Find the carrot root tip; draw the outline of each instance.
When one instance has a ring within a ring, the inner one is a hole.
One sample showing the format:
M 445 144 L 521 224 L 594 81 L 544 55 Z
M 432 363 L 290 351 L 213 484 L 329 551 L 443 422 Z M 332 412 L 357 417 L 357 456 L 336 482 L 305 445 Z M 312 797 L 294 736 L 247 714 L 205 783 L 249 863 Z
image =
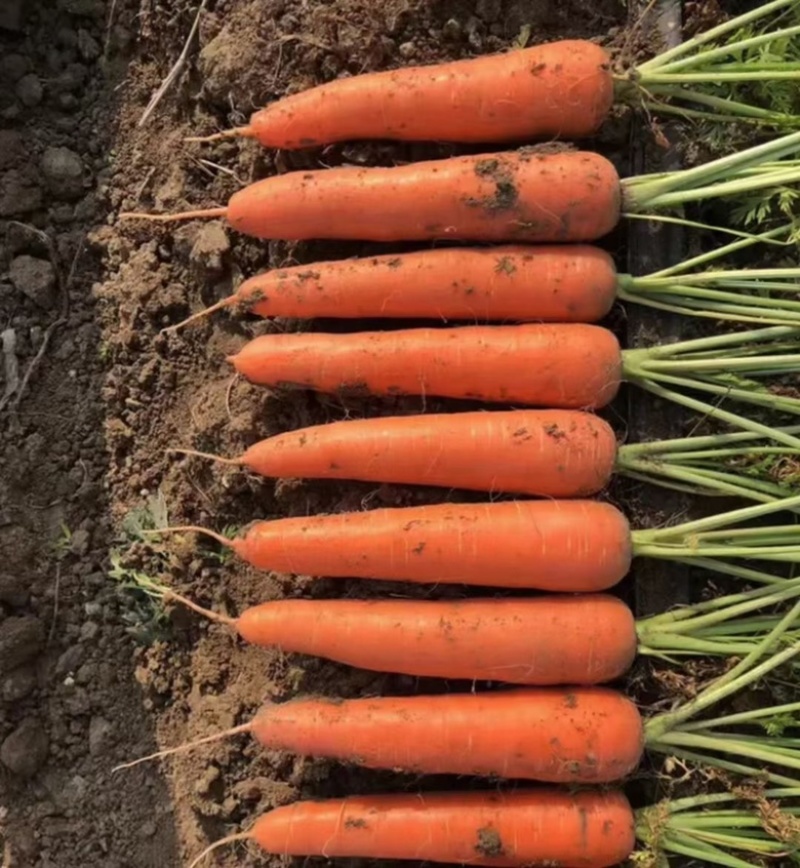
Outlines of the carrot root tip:
M 254 129 L 249 125 L 222 131 L 205 136 L 192 136 L 183 138 L 186 143 L 208 143 L 233 138 L 241 138 L 239 137 L 249 138 L 254 137 Z
M 204 745 L 217 742 L 233 736 L 249 732 L 252 728 L 251 722 L 239 726 L 174 747 L 165 749 L 116 766 L 112 769 L 112 773 L 129 769 L 144 763 L 188 752 Z
M 190 316 L 176 324 L 164 328 L 160 330 L 159 334 L 169 334 L 176 333 L 177 331 L 190 324 L 204 318 L 217 311 L 228 307 L 235 303 L 237 297 L 233 295 L 219 301 L 212 305 Z
M 212 461 L 230 466 L 238 466 L 242 463 L 239 459 L 226 457 L 191 449 L 179 448 L 169 448 L 165 451 L 169 454 L 180 455 L 199 458 Z
M 203 860 L 212 853 L 225 846 L 242 841 L 247 841 L 251 839 L 251 833 L 239 833 L 227 836 L 215 842 L 204 850 L 190 863 L 189 868 L 197 868 Z
M 167 534 L 188 533 L 195 533 L 206 536 L 227 547 L 232 547 L 234 543 L 230 539 L 209 529 L 198 526 L 174 526 L 164 528 L 150 529 L 141 531 L 142 535 L 155 536 Z
M 144 212 L 119 212 L 118 219 L 123 220 L 139 219 L 154 222 L 167 223 L 198 219 L 212 219 L 226 216 L 227 212 L 227 207 L 222 207 L 201 209 L 171 214 L 155 214 Z

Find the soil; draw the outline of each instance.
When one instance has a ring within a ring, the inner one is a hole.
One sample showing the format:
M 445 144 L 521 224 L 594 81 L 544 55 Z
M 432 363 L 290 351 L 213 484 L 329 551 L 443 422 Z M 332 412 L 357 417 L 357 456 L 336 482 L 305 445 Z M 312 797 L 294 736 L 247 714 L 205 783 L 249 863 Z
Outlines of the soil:
M 361 143 L 293 153 L 266 152 L 249 141 L 188 146 L 183 137 L 241 125 L 255 106 L 344 74 L 475 55 L 568 35 L 608 40 L 624 21 L 619 0 L 327 0 L 216 0 L 206 4 L 184 65 L 144 125 L 139 123 L 146 106 L 180 56 L 198 9 L 195 3 L 162 0 L 0 0 L 0 324 L 3 352 L 0 409 L 0 844 L 4 868 L 179 868 L 211 841 L 247 826 L 259 812 L 294 799 L 421 785 L 415 780 L 260 750 L 242 735 L 160 763 L 114 772 L 117 764 L 243 723 L 263 702 L 307 692 L 346 696 L 453 689 L 458 686 L 379 675 L 242 645 L 225 630 L 179 608 L 165 607 L 136 587 L 144 578 L 164 582 L 210 608 L 234 613 L 253 602 L 284 596 L 385 593 L 389 587 L 256 574 L 192 537 L 146 540 L 141 529 L 186 522 L 229 531 L 254 519 L 440 501 L 477 495 L 387 486 L 270 481 L 165 452 L 178 445 L 232 456 L 268 434 L 350 416 L 455 408 L 454 402 L 321 396 L 302 391 L 272 393 L 237 382 L 224 358 L 256 333 L 310 327 L 290 320 L 268 323 L 224 311 L 175 335 L 160 330 L 228 294 L 236 282 L 260 269 L 407 248 L 333 243 L 259 243 L 234 235 L 218 222 L 165 227 L 116 221 L 119 210 L 205 207 L 224 202 L 240 185 L 276 171 L 343 164 L 384 165 L 460 152 L 452 146 Z M 625 160 L 625 122 L 610 125 L 593 145 L 614 159 Z M 210 862 L 224 867 L 268 864 L 249 847 L 221 850 Z M 369 327 L 317 321 L 320 330 Z M 501 847 L 487 837 L 481 848 Z

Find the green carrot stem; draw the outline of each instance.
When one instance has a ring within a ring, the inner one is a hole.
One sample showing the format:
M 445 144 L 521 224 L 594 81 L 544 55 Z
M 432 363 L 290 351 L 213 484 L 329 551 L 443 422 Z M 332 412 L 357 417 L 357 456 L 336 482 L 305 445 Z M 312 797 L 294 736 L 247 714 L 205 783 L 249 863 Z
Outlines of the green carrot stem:
M 719 454 L 720 447 L 727 447 L 731 444 L 750 443 L 764 438 L 759 435 L 748 432 L 728 432 L 720 434 L 702 435 L 651 441 L 646 441 L 634 444 L 626 444 L 620 448 L 621 452 L 638 457 L 650 455 L 672 455 L 685 452 L 693 453 L 697 450 L 708 448 L 711 454 Z M 788 435 L 792 436 L 800 433 L 800 425 L 779 429 Z
M 778 786 L 795 788 L 800 787 L 800 780 L 773 772 L 765 773 L 763 769 L 757 766 L 753 766 L 716 756 L 712 757 L 673 745 L 660 750 L 657 745 L 651 748 L 654 752 L 671 756 L 695 764 L 700 767 L 710 767 L 756 780 L 764 780 L 774 785 Z
M 669 538 L 678 535 L 684 537 L 731 526 L 741 522 L 759 519 L 781 511 L 791 509 L 800 506 L 800 494 L 773 504 L 750 506 L 711 516 L 683 523 L 664 529 L 644 531 L 637 531 L 641 536 L 656 540 L 663 538 Z
M 776 605 L 800 594 L 800 579 L 786 580 L 779 586 L 767 585 L 742 593 L 729 595 L 648 618 L 638 622 L 637 629 L 639 636 L 687 634 L 693 634 L 700 630 L 733 620 L 738 620 L 741 616 L 765 607 Z
M 666 388 L 659 383 L 645 379 L 640 379 L 633 377 L 632 381 L 645 390 L 660 398 L 671 401 L 695 412 L 706 418 L 724 422 L 759 436 L 768 437 L 773 436 L 775 440 L 796 448 L 800 443 L 800 438 L 789 435 L 779 429 L 775 429 L 744 416 L 728 411 L 704 401 L 694 398 L 681 392 Z M 685 387 L 686 383 L 681 381 L 680 385 Z
M 657 190 L 648 189 L 641 185 L 637 186 L 635 179 L 629 182 L 627 178 L 622 182 L 625 201 L 625 210 L 637 211 L 644 213 L 651 210 L 672 209 L 690 203 L 741 195 L 770 188 L 792 184 L 800 180 L 800 169 L 793 168 L 787 171 L 776 171 L 772 174 L 722 180 L 718 177 L 709 178 L 706 186 L 675 186 L 671 189 Z M 796 151 L 800 146 L 800 142 L 796 142 L 793 147 Z M 661 185 L 666 187 L 668 182 L 661 181 Z
M 769 243 L 784 246 L 790 243 L 790 240 L 780 240 L 781 236 L 787 235 L 790 239 L 794 229 L 793 223 L 782 225 L 772 230 L 760 234 L 752 235 L 730 242 L 722 247 L 708 251 L 646 276 L 651 279 L 666 278 L 695 269 L 712 261 L 718 261 L 723 258 L 759 243 Z
M 771 502 L 783 496 L 784 492 L 775 485 L 774 490 L 767 484 L 759 485 L 756 480 L 752 480 L 732 474 L 716 473 L 678 466 L 655 460 L 624 460 L 619 460 L 616 469 L 619 474 L 657 485 L 669 487 L 675 482 L 680 483 L 680 489 L 692 494 L 718 496 L 726 495 L 743 497 L 763 502 Z
M 730 72 L 717 70 L 689 73 L 674 72 L 664 73 L 659 72 L 648 74 L 646 81 L 648 86 L 658 85 L 685 84 L 713 84 L 723 82 L 750 82 L 784 80 L 798 80 L 800 74 L 795 70 L 758 69 L 754 71 L 736 71 Z
M 651 460 L 680 465 L 711 467 L 719 466 L 719 461 L 739 460 L 743 461 L 749 457 L 759 459 L 773 457 L 800 457 L 800 450 L 781 446 L 754 446 L 749 449 L 745 448 L 734 448 L 715 450 L 700 450 L 693 452 L 687 451 L 674 454 L 668 453 L 662 454 L 656 453 L 644 457 L 645 461 Z
M 751 723 L 758 720 L 786 715 L 792 715 L 800 713 L 800 702 L 796 702 L 764 708 L 754 709 L 744 712 L 730 714 L 700 721 L 688 721 L 680 727 L 682 732 L 691 732 L 695 730 L 710 729 L 725 726 Z
M 787 579 L 773 574 L 736 564 L 732 564 L 723 560 L 698 557 L 690 558 L 675 558 L 675 562 L 691 567 L 725 575 L 766 586 L 782 585 Z
M 622 181 L 626 202 L 624 210 L 643 213 L 650 209 L 678 205 L 688 201 L 696 201 L 718 195 L 738 194 L 785 182 L 781 176 L 791 174 L 794 178 L 795 172 L 785 173 L 778 171 L 766 178 L 736 178 L 736 172 L 762 163 L 766 160 L 776 160 L 797 152 L 800 148 L 800 132 L 796 132 L 690 169 L 680 170 L 660 180 L 639 182 L 635 178 Z M 687 197 L 688 192 L 702 190 L 698 198 Z M 677 198 L 665 199 L 674 193 Z M 719 179 L 728 179 L 723 183 Z
M 790 355 L 772 355 L 732 358 L 721 360 L 717 358 L 705 359 L 665 359 L 645 360 L 641 362 L 639 370 L 646 374 L 652 372 L 671 372 L 697 374 L 708 372 L 742 373 L 756 371 L 764 369 L 793 371 L 800 370 L 800 353 Z
M 771 651 L 800 615 L 800 602 L 796 602 L 780 620 L 776 626 L 762 641 L 758 646 L 730 670 L 718 678 L 708 687 L 696 696 L 675 710 L 652 717 L 645 724 L 645 739 L 648 744 L 661 742 L 669 733 L 674 733 L 682 724 L 702 711 L 755 682 L 776 668 L 800 653 L 800 643 L 777 652 L 761 663 L 757 664 L 758 659 Z
M 637 67 L 638 74 L 642 75 L 648 71 L 663 68 L 666 64 L 686 55 L 707 44 L 716 41 L 730 33 L 740 30 L 758 20 L 781 10 L 792 6 L 797 0 L 772 0 L 759 6 L 755 9 L 735 17 L 682 42 L 678 45 L 663 52 L 656 57 Z
M 688 733 L 678 730 L 666 734 L 659 740 L 659 744 L 664 747 L 676 746 L 689 748 L 699 753 L 712 752 L 720 752 L 758 761 L 768 765 L 777 765 L 796 771 L 800 771 L 800 757 L 794 757 L 750 743 L 746 739 L 736 738 L 725 741 L 712 732 L 704 731 L 697 731 Z
M 700 59 L 705 67 L 710 61 L 729 56 L 735 52 L 739 52 L 772 42 L 777 39 L 794 36 L 800 33 L 800 25 L 796 25 L 769 31 L 747 38 L 730 42 L 720 47 L 704 50 L 700 55 L 655 65 L 661 75 L 667 72 L 675 72 L 695 66 Z

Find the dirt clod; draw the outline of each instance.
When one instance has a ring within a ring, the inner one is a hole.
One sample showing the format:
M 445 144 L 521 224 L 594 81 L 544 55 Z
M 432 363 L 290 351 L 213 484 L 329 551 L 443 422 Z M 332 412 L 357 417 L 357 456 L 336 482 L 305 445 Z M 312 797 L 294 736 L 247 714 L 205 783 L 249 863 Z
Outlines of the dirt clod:
M 8 617 L 0 623 L 0 673 L 7 673 L 36 656 L 44 645 L 45 631 L 40 619 L 32 616 L 24 615 Z
M 36 774 L 46 760 L 49 749 L 49 739 L 40 722 L 32 719 L 27 719 L 22 722 L 11 734 L 7 736 L 0 746 L 0 762 L 12 773 L 23 778 L 29 778 Z
M 58 197 L 69 199 L 78 197 L 83 192 L 83 164 L 80 156 L 70 149 L 65 147 L 50 147 L 45 150 L 41 160 L 41 170 L 49 191 L 54 195 Z
M 0 574 L 0 603 L 5 603 L 14 608 L 19 608 L 25 605 L 29 598 L 30 593 L 28 585 L 23 576 L 19 575 Z
M 56 274 L 52 264 L 47 260 L 37 258 L 27 255 L 21 255 L 12 260 L 9 270 L 10 279 L 17 290 L 24 294 L 40 307 L 46 310 L 51 310 L 55 302 Z
M 478 830 L 478 841 L 475 847 L 476 852 L 481 856 L 488 858 L 495 858 L 504 856 L 505 852 L 501 838 L 498 831 L 491 827 L 484 827 Z

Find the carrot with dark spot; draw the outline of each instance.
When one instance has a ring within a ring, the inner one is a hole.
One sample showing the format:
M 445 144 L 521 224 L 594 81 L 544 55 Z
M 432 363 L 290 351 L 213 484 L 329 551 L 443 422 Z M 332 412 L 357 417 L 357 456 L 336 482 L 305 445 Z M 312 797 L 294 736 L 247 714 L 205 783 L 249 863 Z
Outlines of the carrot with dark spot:
M 211 846 L 191 864 L 195 868 L 211 851 L 237 841 L 255 841 L 264 852 L 279 856 L 390 859 L 517 868 L 533 866 L 571 866 L 575 868 L 608 868 L 625 860 L 633 852 L 635 816 L 623 793 L 615 791 L 567 793 L 561 790 L 537 789 L 500 792 L 495 789 L 487 792 L 416 793 L 352 796 L 342 799 L 302 801 L 276 808 L 261 816 L 249 831 L 222 839 Z M 583 842 L 580 835 L 581 816 L 586 817 L 587 833 Z
M 385 168 L 340 167 L 307 173 L 293 172 L 256 181 L 231 196 L 227 206 L 168 215 L 125 212 L 120 217 L 170 222 L 223 216 L 236 231 L 255 237 L 292 240 L 327 238 L 383 241 L 452 239 L 477 241 L 566 242 L 595 240 L 607 234 L 620 219 L 621 195 L 620 180 L 612 163 L 592 152 L 570 152 L 537 156 L 522 151 L 490 155 L 499 165 L 491 174 L 477 170 L 488 156 L 463 156 Z M 565 189 L 580 189 L 580 197 L 565 197 Z M 588 175 L 600 175 L 601 184 L 589 184 Z
M 492 248 L 440 248 L 397 255 L 316 263 L 312 273 L 304 266 L 275 270 L 253 276 L 241 283 L 233 294 L 165 331 L 174 331 L 217 310 L 230 308 L 264 317 L 329 318 L 410 318 L 421 317 L 450 320 L 491 321 L 595 322 L 605 316 L 614 303 L 618 280 L 612 257 L 598 248 L 584 245 L 526 247 L 518 244 Z
M 623 216 L 682 212 L 687 204 L 721 198 L 738 198 L 788 182 L 780 159 L 800 151 L 800 133 L 793 133 L 693 168 L 670 173 L 621 179 L 611 162 L 592 152 L 570 151 L 540 153 L 526 149 L 498 154 L 467 156 L 382 168 L 340 167 L 307 173 L 295 172 L 262 179 L 235 193 L 226 207 L 202 209 L 173 214 L 121 213 L 120 219 L 142 219 L 163 223 L 224 216 L 235 230 L 254 237 L 293 240 L 328 238 L 384 241 L 449 239 L 486 242 L 559 243 L 597 240 L 611 231 Z

